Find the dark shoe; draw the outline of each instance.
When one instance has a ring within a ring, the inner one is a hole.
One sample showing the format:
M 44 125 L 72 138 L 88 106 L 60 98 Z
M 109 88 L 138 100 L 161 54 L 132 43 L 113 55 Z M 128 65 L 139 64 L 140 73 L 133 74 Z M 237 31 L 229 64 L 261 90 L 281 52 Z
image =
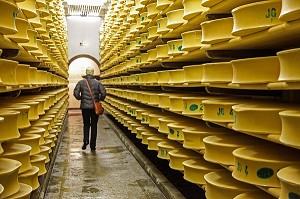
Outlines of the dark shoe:
M 97 149 L 95 148 L 91 148 L 91 151 L 95 151 Z
M 87 145 L 88 145 L 88 143 L 84 143 L 82 147 L 82 150 L 85 150 Z

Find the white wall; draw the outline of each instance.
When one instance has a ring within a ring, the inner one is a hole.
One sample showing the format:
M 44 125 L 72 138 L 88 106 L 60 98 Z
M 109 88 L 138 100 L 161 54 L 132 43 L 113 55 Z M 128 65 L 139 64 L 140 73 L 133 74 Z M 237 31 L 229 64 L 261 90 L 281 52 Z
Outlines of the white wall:
M 77 55 L 84 54 L 90 55 L 99 60 L 99 30 L 102 20 L 98 17 L 83 17 L 75 16 L 77 17 L 71 16 L 73 17 L 67 17 L 68 39 L 68 56 L 69 60 Z M 77 82 L 81 79 L 81 76 L 85 74 L 85 69 L 89 66 L 94 67 L 95 75 L 99 75 L 100 73 L 99 69 L 97 65 L 93 60 L 86 58 L 79 58 L 74 60 L 69 67 L 69 100 L 69 108 L 79 108 L 80 104 L 80 101 L 77 101 L 73 96 L 73 91 Z M 85 42 L 86 45 L 80 47 L 80 42 Z
M 81 54 L 87 54 L 92 56 L 99 60 L 99 29 L 102 22 L 102 19 L 99 17 L 85 17 L 75 16 L 74 16 L 67 17 L 68 41 L 68 55 L 69 59 L 70 59 L 75 56 Z M 80 42 L 84 42 L 87 44 L 84 46 L 80 46 Z

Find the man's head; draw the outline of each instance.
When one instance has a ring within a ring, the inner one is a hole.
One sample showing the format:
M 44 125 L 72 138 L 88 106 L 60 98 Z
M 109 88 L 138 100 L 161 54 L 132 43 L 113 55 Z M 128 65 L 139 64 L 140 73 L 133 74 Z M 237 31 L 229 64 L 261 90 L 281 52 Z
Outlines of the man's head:
M 86 75 L 94 75 L 94 69 L 91 67 L 87 67 L 86 70 Z

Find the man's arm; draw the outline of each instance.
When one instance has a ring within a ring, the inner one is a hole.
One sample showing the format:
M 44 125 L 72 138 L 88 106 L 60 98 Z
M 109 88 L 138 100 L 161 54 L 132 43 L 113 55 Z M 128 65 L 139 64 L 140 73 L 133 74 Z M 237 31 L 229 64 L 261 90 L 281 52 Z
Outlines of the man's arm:
M 104 101 L 104 100 L 106 96 L 106 91 L 104 86 L 100 83 L 99 84 L 99 91 L 101 95 L 100 97 L 100 101 Z
M 75 87 L 73 94 L 74 96 L 77 100 L 81 100 L 81 92 L 82 88 L 81 90 L 81 84 L 78 82 Z

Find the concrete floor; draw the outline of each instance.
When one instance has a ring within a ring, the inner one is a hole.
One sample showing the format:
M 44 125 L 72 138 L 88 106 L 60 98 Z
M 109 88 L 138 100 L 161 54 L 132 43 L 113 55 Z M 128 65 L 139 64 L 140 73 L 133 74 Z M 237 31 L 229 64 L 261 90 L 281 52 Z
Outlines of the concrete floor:
M 64 134 L 53 169 L 52 173 L 45 197 L 47 199 L 70 198 L 76 198 L 84 199 L 88 198 L 99 199 L 164 199 L 164 196 L 151 179 L 127 149 L 119 138 L 102 117 L 99 118 L 98 131 L 97 147 L 95 152 L 91 152 L 89 146 L 85 151 L 81 150 L 83 134 L 82 115 L 76 115 L 68 117 L 68 125 Z

